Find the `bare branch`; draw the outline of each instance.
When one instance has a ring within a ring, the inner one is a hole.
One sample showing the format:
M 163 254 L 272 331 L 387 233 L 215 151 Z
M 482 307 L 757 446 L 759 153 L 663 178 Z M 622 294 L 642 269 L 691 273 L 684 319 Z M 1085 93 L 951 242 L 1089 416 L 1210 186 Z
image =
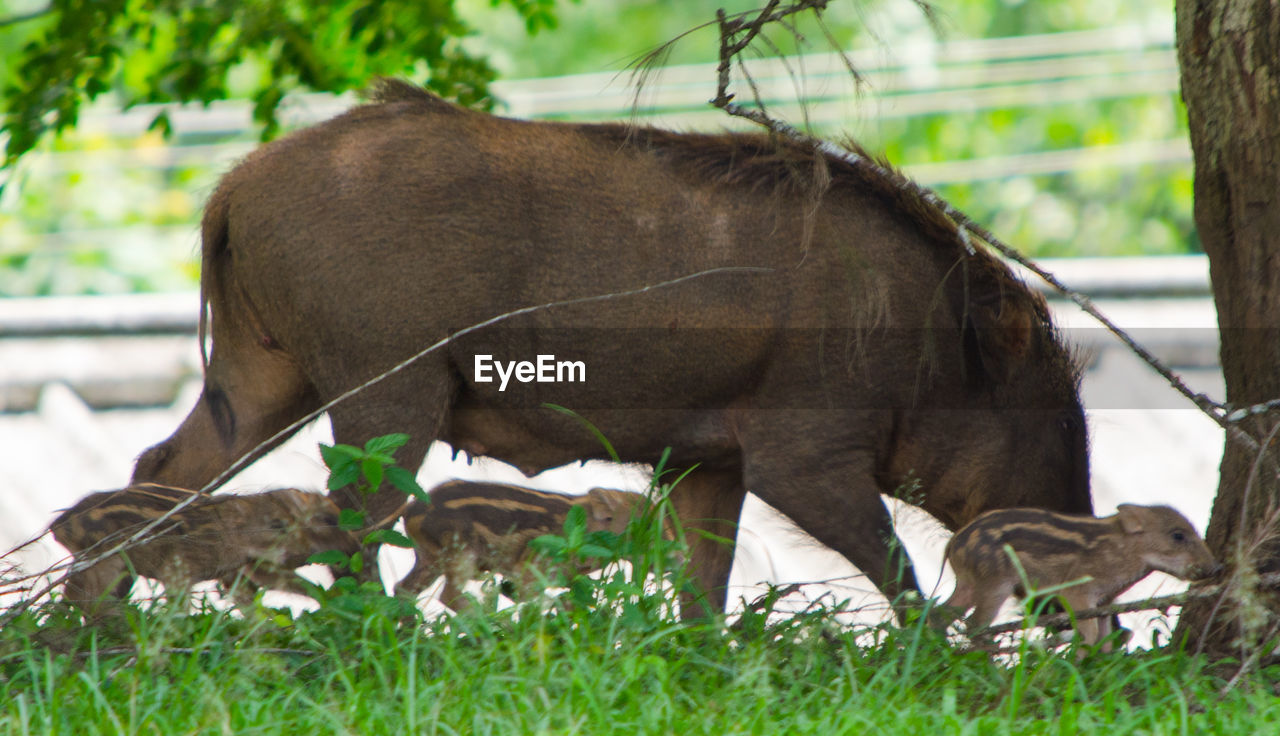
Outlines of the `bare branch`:
M 769 0 L 768 4 L 757 13 L 755 18 L 749 21 L 743 20 L 752 13 L 743 13 L 730 17 L 721 9 L 717 9 L 717 19 L 720 30 L 720 42 L 719 63 L 717 69 L 718 82 L 717 95 L 711 104 L 723 108 L 733 97 L 727 92 L 730 80 L 729 75 L 733 59 L 749 46 L 761 32 L 765 25 L 811 9 L 818 13 L 826 8 L 828 0 L 800 0 L 778 11 L 781 0 Z
M 1036 618 L 1034 622 L 1022 619 L 988 627 L 982 630 L 983 635 L 991 635 L 1019 631 L 1033 626 L 1042 627 L 1053 627 L 1071 624 L 1073 620 L 1106 617 L 1117 614 L 1148 610 L 1160 610 L 1175 606 L 1181 606 L 1193 600 L 1212 598 L 1226 592 L 1233 584 L 1232 579 L 1222 583 L 1193 588 L 1178 594 L 1114 604 L 1068 613 L 1053 614 Z M 1259 587 L 1280 588 L 1280 573 L 1268 573 L 1259 577 Z
M 1158 373 L 1174 388 L 1223 429 L 1229 437 L 1254 450 L 1259 448 L 1258 440 L 1236 425 L 1245 416 L 1280 407 L 1280 400 L 1237 412 L 1228 420 L 1228 408 L 1202 393 L 1194 392 L 1174 373 L 1093 305 L 1089 297 L 1066 286 L 1055 277 L 929 189 L 856 153 L 804 133 L 793 126 L 771 117 L 761 109 L 746 108 L 733 102 L 734 95 L 729 90 L 729 71 L 734 57 L 745 48 L 744 44 L 757 36 L 765 24 L 810 9 L 819 15 L 826 3 L 799 1 L 778 11 L 776 2 L 771 2 L 750 22 L 727 19 L 722 9 L 717 14 L 721 30 L 717 93 L 709 103 L 732 116 L 750 120 L 777 134 L 851 165 L 870 169 L 879 175 L 896 181 L 899 185 L 940 210 L 956 224 L 958 237 L 970 253 L 974 252 L 973 237 L 986 243 L 1005 257 L 1030 270 L 1100 323 Z M 931 20 L 935 21 L 932 6 L 925 2 L 916 2 Z
M 1272 653 L 1272 649 L 1260 645 L 1252 648 L 1248 655 L 1242 663 L 1236 673 L 1218 692 L 1219 697 L 1225 696 L 1228 692 L 1236 687 L 1242 679 L 1254 669 L 1263 655 Z M 1280 632 L 1280 622 L 1273 625 L 1258 644 L 1273 640 Z
M 1230 405 L 1224 405 L 1224 408 L 1229 409 L 1224 419 L 1229 422 L 1240 422 L 1250 417 L 1266 413 L 1280 408 L 1280 399 L 1274 399 L 1269 401 L 1234 410 L 1230 409 Z

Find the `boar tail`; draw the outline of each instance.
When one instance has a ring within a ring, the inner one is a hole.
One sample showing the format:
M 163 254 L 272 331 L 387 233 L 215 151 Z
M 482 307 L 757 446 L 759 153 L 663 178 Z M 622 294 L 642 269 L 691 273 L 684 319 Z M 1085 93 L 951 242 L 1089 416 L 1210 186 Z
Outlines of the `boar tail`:
M 949 542 L 940 565 L 938 575 L 932 588 L 926 597 L 928 599 L 934 599 L 937 595 L 937 591 L 940 585 L 942 577 L 947 565 L 950 564 L 950 554 L 951 544 Z
M 217 265 L 229 248 L 229 228 L 228 223 L 229 205 L 226 187 L 219 187 L 211 197 L 206 207 L 202 222 L 202 251 L 199 296 L 200 308 L 197 331 L 203 373 L 207 374 L 209 363 L 207 340 L 213 299 L 225 304 L 225 299 L 219 298 L 221 289 Z

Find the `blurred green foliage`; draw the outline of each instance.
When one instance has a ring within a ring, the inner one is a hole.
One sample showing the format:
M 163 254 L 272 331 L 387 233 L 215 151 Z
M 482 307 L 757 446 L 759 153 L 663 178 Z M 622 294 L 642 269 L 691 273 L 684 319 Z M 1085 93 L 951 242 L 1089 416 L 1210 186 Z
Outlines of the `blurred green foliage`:
M 483 108 L 494 102 L 487 83 L 494 78 L 514 79 L 623 69 L 690 29 L 714 20 L 715 10 L 747 11 L 759 3 L 726 0 L 489 0 L 306 3 L 297 0 L 0 0 L 0 81 L 11 154 L 36 141 L 36 134 L 79 119 L 79 127 L 41 138 L 36 151 L 0 177 L 0 296 L 189 289 L 197 277 L 199 209 L 217 179 L 259 136 L 276 134 L 278 105 L 287 92 L 360 88 L 374 74 L 394 73 Z M 944 197 L 1032 256 L 1192 253 L 1199 250 L 1192 223 L 1191 165 L 1184 157 L 1136 163 L 1077 163 L 1060 169 L 953 174 L 930 180 Z M 818 128 L 818 133 L 838 138 L 842 132 L 910 171 L 936 164 L 1085 150 L 1140 142 L 1186 141 L 1185 115 L 1176 94 L 1167 90 L 901 117 L 879 116 L 876 109 L 863 109 L 845 124 Z M 1002 37 L 1086 29 L 1172 27 L 1172 7 L 1152 0 L 1118 3 L 1097 0 L 982 0 L 938 3 L 932 22 L 912 0 L 832 0 L 822 27 L 807 19 L 795 26 L 799 36 L 776 28 L 754 54 L 825 52 L 830 46 L 890 50 L 908 42 Z M 147 108 L 147 116 L 161 115 L 155 132 L 123 138 L 86 121 L 80 103 L 96 94 L 115 106 L 177 100 L 252 99 L 257 131 L 182 133 L 166 143 L 219 149 L 215 157 L 171 158 L 172 145 L 165 145 L 168 108 Z M 713 27 L 690 33 L 666 49 L 659 61 L 675 64 L 714 62 L 717 36 Z M 707 79 L 707 98 L 714 92 L 714 79 Z
M 279 132 L 277 109 L 286 92 L 297 90 L 340 92 L 360 88 L 374 75 L 407 76 L 421 80 L 427 87 L 462 104 L 486 107 L 489 103 L 487 87 L 495 72 L 485 59 L 461 48 L 457 40 L 471 31 L 456 13 L 453 0 L 327 0 L 321 3 L 282 0 L 49 0 L 43 15 L 8 27 L 24 27 L 26 38 L 3 83 L 5 164 L 12 164 L 47 132 L 58 132 L 76 125 L 82 104 L 110 91 L 125 108 L 141 103 L 190 102 L 208 103 L 234 96 L 254 100 L 253 116 L 267 137 Z M 554 24 L 553 0 L 510 0 L 530 33 Z M 155 119 L 157 127 L 168 127 L 163 114 Z
M 526 78 L 620 69 L 663 44 L 702 25 L 712 25 L 689 34 L 671 49 L 665 60 L 673 65 L 717 61 L 717 32 L 713 26 L 718 8 L 732 15 L 761 8 L 763 0 L 601 0 L 557 5 L 555 32 L 530 36 L 518 20 L 498 8 L 493 0 L 458 0 L 459 17 L 482 32 L 463 39 L 464 48 L 486 56 L 502 78 Z M 826 33 L 808 16 L 796 17 L 797 27 L 806 42 L 798 46 L 781 28 L 769 34 L 783 50 L 827 51 L 827 33 L 846 48 L 851 46 L 894 45 L 923 38 L 964 39 L 991 38 L 1165 22 L 1172 28 L 1173 4 L 1148 0 L 1119 3 L 1109 0 L 933 0 L 931 18 L 922 13 L 917 0 L 831 0 L 823 16 Z

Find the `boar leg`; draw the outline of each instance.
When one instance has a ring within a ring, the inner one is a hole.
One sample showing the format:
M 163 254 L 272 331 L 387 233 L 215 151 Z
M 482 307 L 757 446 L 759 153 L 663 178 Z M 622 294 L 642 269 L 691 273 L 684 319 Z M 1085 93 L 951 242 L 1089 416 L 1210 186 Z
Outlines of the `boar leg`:
M 246 614 L 254 610 L 254 603 L 258 592 L 262 589 L 250 576 L 250 568 L 247 567 L 222 577 L 218 581 L 218 593 L 225 599 L 230 598 L 237 609 Z
M 440 597 L 441 602 L 455 612 L 459 612 L 473 603 L 472 598 L 463 589 L 467 582 L 476 578 L 481 570 L 477 554 L 466 546 L 446 551 L 442 558 L 445 581 Z
M 690 553 L 688 569 L 697 590 L 680 592 L 682 618 L 694 618 L 722 614 L 725 609 L 728 582 L 733 561 L 738 527 L 746 492 L 738 470 L 719 471 L 696 469 L 680 481 L 673 489 L 670 498 L 682 525 Z
M 219 584 L 224 594 L 230 593 L 236 607 L 246 612 L 253 610 L 257 593 L 262 590 L 281 591 L 311 598 L 310 581 L 297 574 L 294 570 L 280 567 L 270 563 L 260 561 L 248 565 L 220 579 Z
M 129 595 L 135 579 L 123 557 L 118 555 L 102 561 L 84 570 L 69 574 L 65 579 L 64 597 L 70 602 L 76 605 L 90 618 L 96 617 L 101 611 L 102 605 L 112 602 L 123 600 Z
M 438 438 L 456 392 L 456 380 L 443 356 L 434 360 L 430 357 L 398 373 L 368 386 L 329 410 L 335 442 L 361 447 L 372 438 L 393 433 L 408 434 L 408 442 L 395 451 L 395 464 L 414 473 L 418 471 L 432 442 Z M 379 491 L 366 497 L 351 486 L 338 489 L 329 495 L 340 508 L 362 509 L 367 513 L 366 524 L 383 523 L 389 527 L 395 520 L 387 518 L 405 501 L 405 494 L 384 481 Z M 337 395 L 355 388 L 348 375 L 327 376 L 318 382 L 324 395 Z
M 909 558 L 899 541 L 875 480 L 875 463 L 872 451 L 859 448 L 854 438 L 842 438 L 832 425 L 832 419 L 799 412 L 786 412 L 792 416 L 768 416 L 741 431 L 746 487 L 819 541 L 844 556 L 869 578 L 897 609 L 902 592 L 920 590 Z M 863 427 L 872 420 L 844 419 L 843 424 Z
M 1005 580 L 996 579 L 986 581 L 987 587 L 978 586 L 975 604 L 973 613 L 966 619 L 966 633 L 972 638 L 982 630 L 988 627 L 995 619 L 999 612 L 1002 605 L 1014 592 L 1016 584 L 1013 580 Z
M 363 390 L 359 395 L 329 410 L 335 442 L 361 447 L 371 438 L 392 433 L 406 433 L 409 437 L 407 443 L 395 451 L 396 464 L 416 475 L 432 442 L 439 436 L 443 420 L 454 392 L 454 383 L 448 373 L 447 365 L 441 363 L 420 371 L 416 366 Z M 393 514 L 404 504 L 406 495 L 385 481 L 376 493 L 366 496 L 350 485 L 333 491 L 330 495 L 339 507 L 365 511 L 365 523 L 388 527 L 394 524 Z M 377 556 L 378 545 L 372 545 L 362 550 L 366 565 L 358 577 L 369 581 L 378 575 Z M 407 396 L 415 397 L 413 401 L 406 401 Z
M 945 631 L 951 623 L 964 615 L 976 603 L 975 594 L 977 588 L 976 584 L 966 576 L 957 575 L 956 586 L 951 596 L 944 602 L 934 607 L 931 612 L 929 624 L 939 631 Z
M 1111 632 L 1111 616 L 1075 620 L 1076 627 L 1083 642 L 1090 646 L 1096 645 Z M 1073 613 L 1077 613 L 1102 604 L 1088 589 L 1090 585 L 1086 583 L 1063 591 L 1060 595 Z M 1110 651 L 1110 644 L 1104 647 L 1104 651 Z

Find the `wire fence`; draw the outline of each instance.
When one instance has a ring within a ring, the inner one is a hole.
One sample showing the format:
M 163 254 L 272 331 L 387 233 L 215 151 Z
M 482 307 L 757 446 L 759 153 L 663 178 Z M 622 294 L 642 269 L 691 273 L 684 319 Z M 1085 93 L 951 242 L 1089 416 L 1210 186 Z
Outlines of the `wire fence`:
M 231 100 L 200 106 L 139 106 L 125 111 L 98 104 L 85 111 L 71 141 L 32 154 L 10 176 L 0 195 L 0 296 L 188 289 L 194 281 L 199 208 L 219 176 L 258 145 L 249 102 Z M 819 135 L 935 115 L 960 116 L 994 108 L 1025 108 L 1122 98 L 1173 98 L 1178 86 L 1171 24 L 996 39 L 923 42 L 852 52 L 849 56 L 862 77 L 855 81 L 840 53 L 745 61 L 744 68 L 771 115 L 803 124 Z M 646 75 L 638 95 L 632 72 L 607 72 L 494 83 L 500 113 L 528 119 L 626 120 L 683 130 L 745 126 L 706 104 L 715 93 L 715 64 L 666 66 Z M 1185 139 L 1137 139 L 1087 146 L 907 165 L 906 172 L 925 186 L 987 182 L 1098 169 L 1131 169 L 1145 165 L 1189 167 L 1190 152 Z M 332 117 L 356 103 L 356 97 L 306 94 L 288 97 L 281 117 L 287 127 L 300 127 Z M 146 130 L 162 110 L 169 116 L 175 136 L 165 142 Z

